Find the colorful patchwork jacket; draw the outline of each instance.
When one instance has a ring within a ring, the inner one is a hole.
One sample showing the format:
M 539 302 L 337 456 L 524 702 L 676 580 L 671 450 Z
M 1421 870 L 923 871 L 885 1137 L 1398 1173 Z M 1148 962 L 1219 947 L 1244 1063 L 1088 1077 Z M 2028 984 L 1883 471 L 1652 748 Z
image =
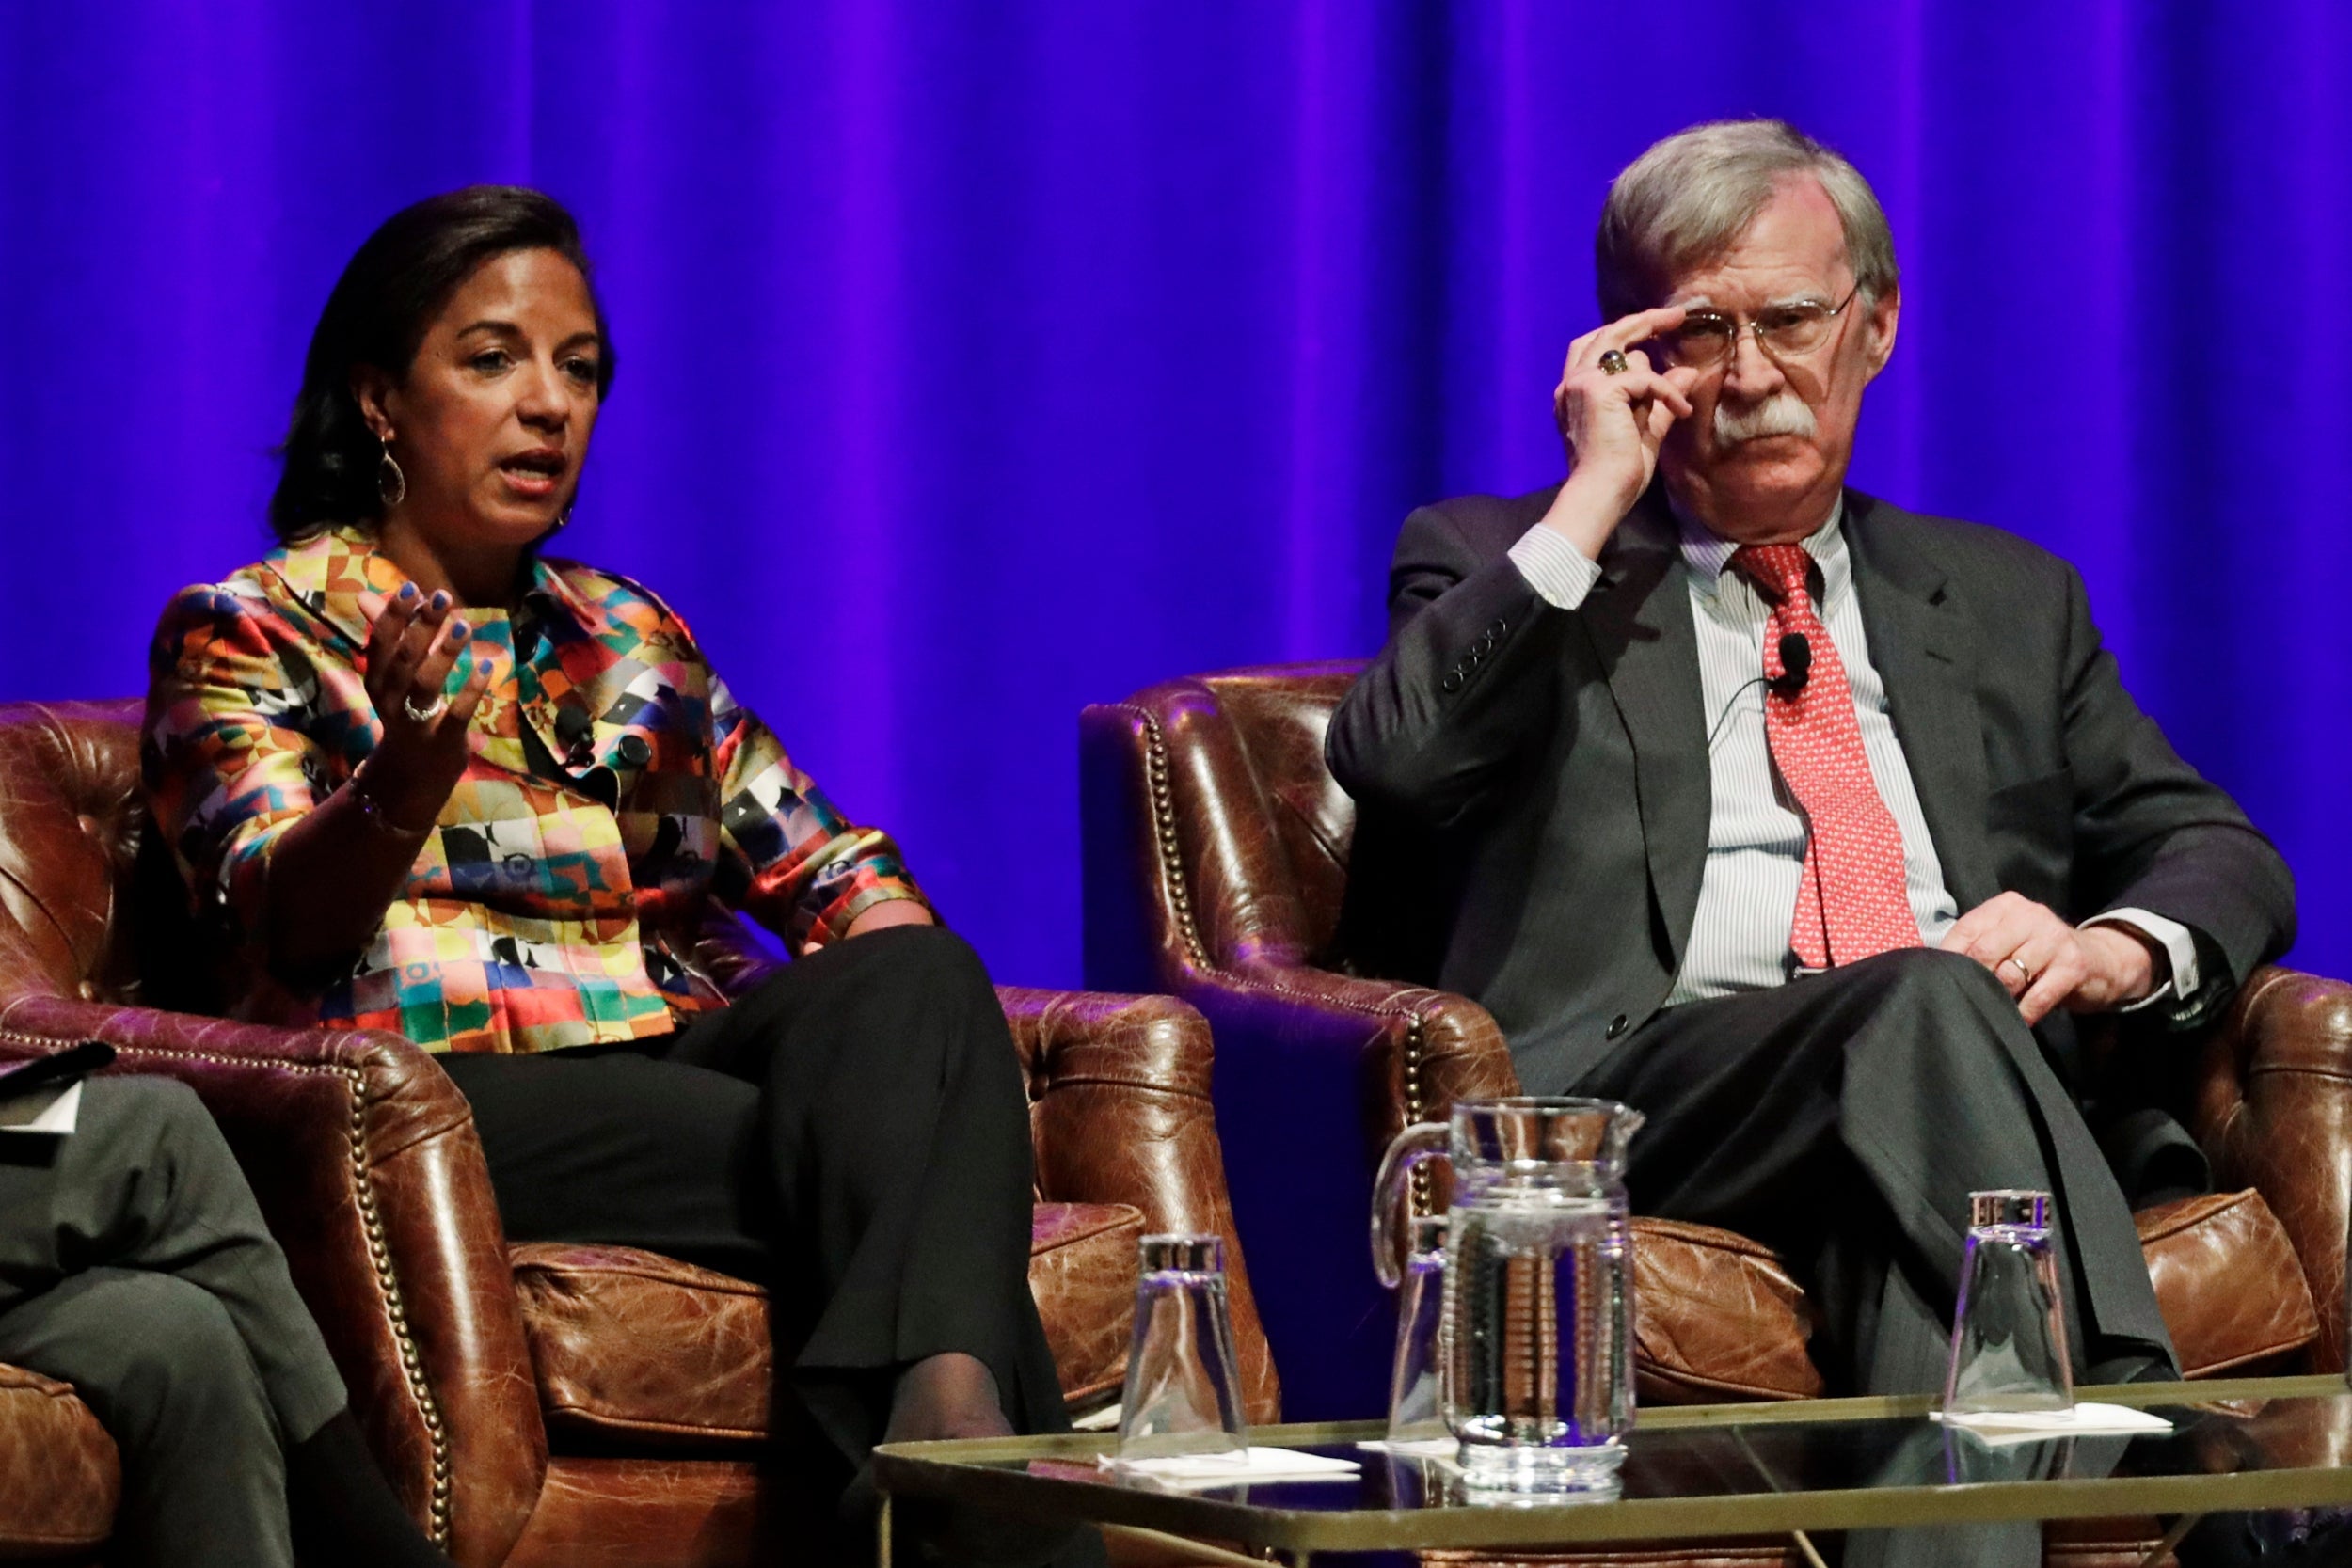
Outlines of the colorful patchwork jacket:
M 352 774 L 382 733 L 363 683 L 366 636 L 385 599 L 407 579 L 359 528 L 344 528 L 281 548 L 220 583 L 183 590 L 165 610 L 152 649 L 142 763 L 154 815 L 221 954 L 239 1017 L 393 1029 L 431 1050 L 524 1053 L 659 1035 L 723 999 L 687 958 L 709 896 L 752 914 L 798 950 L 839 938 L 863 911 L 889 898 L 922 898 L 886 835 L 850 825 L 710 669 L 683 622 L 641 585 L 568 562 L 539 559 L 516 613 L 472 610 L 472 655 L 493 660 L 491 685 L 470 725 L 469 766 L 369 946 L 325 991 L 292 992 L 269 974 L 262 903 L 273 848 L 288 828 Z

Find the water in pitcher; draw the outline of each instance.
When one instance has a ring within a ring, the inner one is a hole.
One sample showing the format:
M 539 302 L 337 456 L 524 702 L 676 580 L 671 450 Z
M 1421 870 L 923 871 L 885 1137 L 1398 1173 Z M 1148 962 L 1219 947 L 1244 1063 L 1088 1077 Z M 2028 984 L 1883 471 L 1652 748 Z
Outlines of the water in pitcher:
M 1412 1172 L 1424 1161 L 1443 1159 L 1454 1173 L 1439 1331 L 1438 1403 L 1446 1427 L 1456 1441 L 1462 1481 L 1473 1501 L 1506 1502 L 1518 1494 L 1613 1496 L 1626 1433 L 1633 1425 L 1632 1248 L 1623 1177 L 1629 1143 L 1644 1118 L 1622 1103 L 1566 1096 L 1456 1101 L 1446 1122 L 1416 1122 L 1392 1139 L 1375 1184 L 1373 1259 L 1385 1283 L 1403 1285 Z
M 1520 1491 L 1579 1491 L 1612 1487 L 1624 1452 L 1617 1440 L 1633 1423 L 1630 1248 L 1621 1205 L 1591 1194 L 1505 1182 L 1481 1193 L 1457 1193 L 1446 1262 L 1446 1403 L 1468 1485 Z

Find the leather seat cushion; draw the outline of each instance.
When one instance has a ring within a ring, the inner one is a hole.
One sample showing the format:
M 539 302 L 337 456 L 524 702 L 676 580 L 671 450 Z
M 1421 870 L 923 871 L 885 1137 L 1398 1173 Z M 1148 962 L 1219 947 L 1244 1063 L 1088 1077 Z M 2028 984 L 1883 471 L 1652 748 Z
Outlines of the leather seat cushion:
M 0 1559 L 76 1555 L 96 1550 L 110 1537 L 120 1494 L 119 1458 L 115 1443 L 69 1385 L 13 1366 L 0 1365 Z
M 2134 1218 L 2164 1319 L 2175 1341 L 2185 1376 L 2195 1378 L 2280 1370 L 2319 1338 L 2320 1325 L 2309 1283 L 2283 1227 L 2257 1191 L 2202 1196 L 2141 1211 Z
M 1803 1291 L 1770 1249 L 1730 1231 L 1658 1219 L 1635 1218 L 1637 1380 L 1644 1403 L 1692 1403 L 1721 1400 L 1819 1398 L 1825 1386 L 1808 1352 L 1814 1315 Z M 2319 1338 L 2319 1324 L 2309 1286 L 2284 1229 L 2258 1192 L 2250 1190 L 2191 1198 L 2144 1211 L 2134 1217 L 2160 1307 L 2188 1377 L 2197 1378 L 2285 1369 Z
M 1733 1400 L 1820 1398 L 1825 1386 L 1807 1351 L 1814 1322 L 1804 1291 L 1772 1250 L 1737 1233 L 1706 1226 L 1638 1216 L 1633 1221 L 1637 1392 L 1642 1403 L 1701 1403 Z
M 1147 1226 L 1142 1212 L 1126 1205 L 1040 1204 L 1033 1219 L 1029 1278 L 1067 1402 L 1076 1407 L 1116 1394 L 1123 1382 L 1132 1334 L 1140 1241 Z
M 756 1445 L 767 1433 L 774 1368 L 765 1289 L 650 1252 L 616 1246 L 532 1243 L 509 1251 L 551 1443 L 560 1449 L 721 1449 Z M 1030 1279 L 1067 1396 L 1076 1402 L 1116 1387 L 1123 1372 L 1144 1215 L 1129 1205 L 1039 1204 L 1033 1214 Z

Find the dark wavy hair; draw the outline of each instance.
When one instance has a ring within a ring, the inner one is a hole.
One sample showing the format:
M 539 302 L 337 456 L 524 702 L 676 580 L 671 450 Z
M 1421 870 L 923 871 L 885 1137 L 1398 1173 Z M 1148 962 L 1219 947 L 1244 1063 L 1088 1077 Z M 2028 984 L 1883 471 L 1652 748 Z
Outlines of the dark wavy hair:
M 460 285 L 486 261 L 514 251 L 555 250 L 588 278 L 601 346 L 598 396 L 608 393 L 614 372 L 614 349 L 574 218 L 554 198 L 523 186 L 474 185 L 421 200 L 388 218 L 358 248 L 335 284 L 314 329 L 281 456 L 283 467 L 269 506 L 269 527 L 280 540 L 291 541 L 327 525 L 373 519 L 383 511 L 376 479 L 381 449 L 365 421 L 351 385 L 356 368 L 371 365 L 401 379 L 408 372 L 431 322 Z

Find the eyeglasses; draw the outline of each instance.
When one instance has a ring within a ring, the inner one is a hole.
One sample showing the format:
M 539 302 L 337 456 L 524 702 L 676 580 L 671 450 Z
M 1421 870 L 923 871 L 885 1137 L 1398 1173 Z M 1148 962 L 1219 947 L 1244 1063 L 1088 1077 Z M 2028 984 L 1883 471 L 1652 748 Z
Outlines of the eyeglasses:
M 1709 372 L 1732 360 L 1742 332 L 1753 332 L 1760 350 L 1779 361 L 1801 357 L 1819 350 L 1829 341 L 1835 323 L 1858 293 L 1858 284 L 1835 307 L 1819 299 L 1804 299 L 1766 307 L 1750 323 L 1709 309 L 1692 309 L 1679 326 L 1661 334 L 1657 341 L 1668 364 Z

